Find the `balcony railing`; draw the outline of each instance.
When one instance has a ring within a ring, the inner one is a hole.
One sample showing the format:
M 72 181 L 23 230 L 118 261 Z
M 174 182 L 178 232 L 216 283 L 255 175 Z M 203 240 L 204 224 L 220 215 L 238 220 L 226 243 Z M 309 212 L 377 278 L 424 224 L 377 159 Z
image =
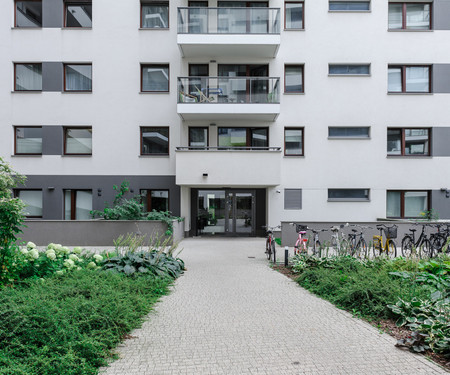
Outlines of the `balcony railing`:
M 279 152 L 281 149 L 281 147 L 266 147 L 246 146 L 241 147 L 231 146 L 227 146 L 213 147 L 209 146 L 203 147 L 191 147 L 193 146 L 188 147 L 184 146 L 185 147 L 176 147 L 176 151 L 241 151 L 266 151 Z
M 185 8 L 178 8 L 178 34 L 280 34 L 280 8 L 227 8 L 223 7 L 217 8 L 202 8 L 189 7 Z
M 280 104 L 280 90 L 279 85 L 280 79 L 273 77 L 178 77 L 178 103 L 242 103 L 244 104 L 265 103 Z

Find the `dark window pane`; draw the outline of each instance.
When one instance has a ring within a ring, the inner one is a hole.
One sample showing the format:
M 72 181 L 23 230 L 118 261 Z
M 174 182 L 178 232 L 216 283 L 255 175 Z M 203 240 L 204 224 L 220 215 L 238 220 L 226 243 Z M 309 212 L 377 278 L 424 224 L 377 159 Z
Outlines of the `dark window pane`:
M 328 189 L 328 199 L 331 200 L 369 200 L 369 189 Z
M 261 129 L 251 129 L 251 146 L 254 147 L 268 147 L 268 129 L 263 128 Z
M 402 147 L 402 130 L 400 129 L 388 129 L 387 140 L 387 154 L 390 155 L 401 155 L 402 151 L 401 149 Z
M 16 143 L 16 154 L 42 154 L 42 127 L 15 127 Z
M 285 2 L 285 7 L 286 29 L 303 29 L 303 2 Z
M 66 22 L 65 26 L 68 27 L 88 27 L 86 28 L 92 27 L 92 4 L 80 5 L 75 5 L 66 4 Z
M 169 92 L 169 69 L 168 65 L 146 65 L 142 67 L 142 91 L 154 91 Z
M 303 155 L 303 130 L 301 129 L 285 129 L 285 155 Z
M 358 138 L 368 138 L 369 136 L 370 128 L 368 127 L 329 127 L 329 137 Z
M 370 10 L 370 1 L 363 1 L 359 2 L 353 1 L 330 1 L 329 4 L 329 10 L 346 11 L 361 11 Z
M 141 128 L 142 142 L 142 154 L 169 154 L 169 128 L 159 128 L 147 127 L 145 128 Z
M 16 27 L 42 27 L 42 1 L 16 1 L 15 24 Z
M 247 128 L 218 128 L 218 147 L 243 147 L 247 146 Z
M 428 129 L 405 129 L 405 155 L 429 155 L 429 134 Z
M 285 92 L 303 92 L 303 66 L 285 66 Z
M 42 64 L 15 64 L 15 91 L 42 91 Z
M 208 146 L 208 129 L 206 128 L 189 128 L 189 147 L 195 147 L 204 148 Z
M 344 75 L 369 75 L 370 73 L 370 65 L 368 64 L 359 64 L 361 65 L 351 64 L 346 65 L 344 64 L 330 64 L 329 67 L 329 74 Z

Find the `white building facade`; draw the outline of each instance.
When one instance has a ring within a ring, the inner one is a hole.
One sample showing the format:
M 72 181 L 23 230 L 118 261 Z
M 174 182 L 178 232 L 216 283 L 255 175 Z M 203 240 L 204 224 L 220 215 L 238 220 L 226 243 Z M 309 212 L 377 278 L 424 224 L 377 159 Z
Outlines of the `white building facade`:
M 29 216 L 44 219 L 87 219 L 91 209 L 100 209 L 115 196 L 112 187 L 127 179 L 134 194 L 142 194 L 147 209 L 169 210 L 185 218 L 187 234 L 261 235 L 263 225 L 276 225 L 283 221 L 371 221 L 381 218 L 413 218 L 432 209 L 443 219 L 450 219 L 450 50 L 450 0 L 418 1 L 325 1 L 192 1 L 182 0 L 160 1 L 70 1 L 58 0 L 24 1 L 4 0 L 0 4 L 0 154 L 29 180 L 15 193 L 29 204 Z

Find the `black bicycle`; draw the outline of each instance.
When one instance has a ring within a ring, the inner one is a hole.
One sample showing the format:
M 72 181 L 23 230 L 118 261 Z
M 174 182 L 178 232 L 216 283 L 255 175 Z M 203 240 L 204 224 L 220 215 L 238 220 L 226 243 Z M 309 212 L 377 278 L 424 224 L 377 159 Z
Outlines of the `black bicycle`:
M 319 238 L 319 233 L 322 232 L 327 231 L 327 229 L 318 229 L 318 230 L 310 228 L 308 228 L 306 229 L 310 231 L 313 233 L 312 244 L 312 252 L 315 257 L 318 253 L 319 253 L 321 245 Z
M 435 256 L 440 252 L 442 252 L 443 248 L 447 241 L 450 236 L 450 225 L 448 224 L 437 224 L 435 225 L 437 228 L 437 232 L 430 235 L 431 251 L 430 257 L 434 257 Z M 450 245 L 448 249 L 447 247 L 447 252 L 449 252 Z M 443 229 L 445 225 L 446 227 L 447 228 Z
M 353 226 L 357 227 L 361 230 L 353 229 L 352 230 L 353 233 L 348 234 L 348 239 L 350 246 L 351 255 L 358 258 L 364 258 L 368 256 L 367 252 L 368 248 L 367 243 L 364 238 L 364 229 L 373 229 L 372 227 L 366 226 L 362 226 L 354 224 Z
M 409 257 L 413 253 L 413 249 L 421 249 L 426 256 L 431 257 L 432 253 L 432 245 L 425 232 L 425 227 L 426 229 L 427 224 L 422 224 L 422 230 L 420 235 L 416 242 L 415 237 L 415 233 L 418 229 L 408 229 L 412 234 L 406 234 L 402 240 L 401 246 L 403 257 Z M 417 222 L 413 225 L 419 225 Z

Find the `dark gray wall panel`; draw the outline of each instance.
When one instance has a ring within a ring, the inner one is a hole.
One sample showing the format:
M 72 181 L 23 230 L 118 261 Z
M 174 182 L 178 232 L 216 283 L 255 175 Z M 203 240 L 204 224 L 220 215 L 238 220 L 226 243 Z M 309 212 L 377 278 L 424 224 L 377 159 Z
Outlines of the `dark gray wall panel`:
M 433 21 L 434 19 L 433 25 L 435 30 L 450 30 L 450 0 L 434 0 L 433 5 Z
M 450 64 L 433 64 L 432 72 L 433 76 L 433 80 L 432 84 L 434 93 L 450 93 Z
M 42 91 L 53 92 L 63 92 L 63 62 L 42 62 Z
M 42 133 L 43 137 L 42 152 L 43 155 L 63 155 L 63 126 L 42 126 Z
M 432 156 L 450 156 L 450 127 L 432 127 L 432 143 L 431 148 Z
M 432 191 L 431 200 L 431 207 L 438 213 L 439 217 L 439 219 L 450 219 L 450 198 L 446 198 L 446 193 L 439 190 L 434 190 Z M 445 188 L 450 189 L 450 182 L 448 186 L 443 186 L 440 188 Z
M 43 28 L 61 28 L 63 25 L 63 17 L 64 7 L 63 0 L 42 0 L 43 22 Z
M 67 176 L 55 175 L 29 175 L 24 187 L 31 189 L 43 189 L 43 220 L 59 220 L 63 219 L 63 190 L 68 189 L 79 189 L 92 190 L 93 194 L 93 209 L 102 210 L 107 202 L 111 205 L 116 194 L 113 185 L 119 185 L 125 180 L 130 181 L 130 187 L 135 193 L 128 193 L 129 199 L 135 194 L 139 194 L 139 189 L 169 189 L 169 208 L 175 216 L 180 216 L 180 187 L 175 184 L 175 176 L 75 176 L 71 175 Z M 98 189 L 101 189 L 101 196 L 98 195 Z M 50 187 L 55 189 L 48 189 Z

